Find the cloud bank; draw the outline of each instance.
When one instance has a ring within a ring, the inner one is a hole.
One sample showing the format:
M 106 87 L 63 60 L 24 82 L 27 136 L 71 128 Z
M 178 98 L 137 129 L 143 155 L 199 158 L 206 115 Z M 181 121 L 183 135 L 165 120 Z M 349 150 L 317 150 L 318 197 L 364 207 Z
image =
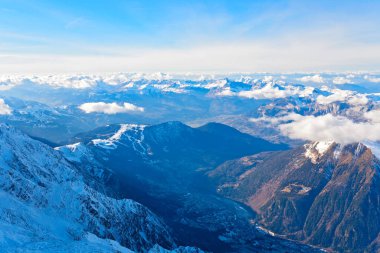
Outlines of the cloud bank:
M 318 75 L 309 76 L 305 76 L 298 79 L 299 81 L 304 82 L 322 83 L 326 82 L 325 81 L 323 77 L 321 75 L 317 74 Z
M 292 96 L 306 97 L 311 95 L 314 91 L 314 87 L 309 87 L 307 86 L 303 87 L 288 85 L 281 85 L 272 81 L 267 83 L 261 87 L 253 87 L 249 90 L 234 92 L 228 87 L 225 88 L 216 93 L 217 96 L 236 96 L 244 98 L 255 99 L 269 99 L 284 98 Z
M 346 102 L 349 104 L 358 106 L 362 105 L 366 105 L 369 101 L 366 95 L 357 93 L 351 91 L 336 89 L 334 89 L 329 91 L 333 94 L 326 96 L 319 95 L 316 100 L 319 104 L 327 105 L 328 104 L 336 102 Z
M 328 114 L 321 116 L 312 116 L 292 117 L 297 119 L 289 123 L 278 125 L 281 133 L 293 139 L 299 139 L 311 141 L 330 141 L 332 140 L 338 143 L 345 144 L 369 141 L 380 141 L 380 122 L 375 118 L 380 114 L 377 110 L 376 114 L 367 114 L 368 122 L 355 122 L 343 116 L 335 116 Z
M 375 83 L 380 83 L 380 77 L 375 77 L 366 75 L 365 77 L 364 75 L 364 79 L 370 82 Z
M 376 110 L 372 110 L 364 113 L 364 118 L 365 118 L 371 121 L 376 123 L 380 123 L 380 109 Z
M 90 88 L 96 85 L 99 80 L 99 78 L 95 76 L 89 76 L 79 75 L 75 76 L 61 75 L 51 75 L 47 76 L 40 76 L 32 78 L 31 79 L 32 82 L 39 84 L 49 85 L 55 87 L 72 88 L 79 89 L 83 89 Z
M 139 107 L 133 104 L 125 102 L 121 105 L 118 104 L 114 102 L 112 103 L 96 102 L 93 102 L 89 103 L 85 103 L 77 107 L 86 113 L 95 113 L 116 114 L 120 113 L 137 112 L 141 112 L 145 111 L 143 107 Z
M 0 99 L 0 115 L 10 115 L 12 113 L 12 109 L 5 103 L 3 99 Z
M 333 79 L 333 83 L 338 85 L 347 84 L 351 84 L 353 83 L 352 80 L 348 79 L 350 78 L 344 77 L 336 77 Z

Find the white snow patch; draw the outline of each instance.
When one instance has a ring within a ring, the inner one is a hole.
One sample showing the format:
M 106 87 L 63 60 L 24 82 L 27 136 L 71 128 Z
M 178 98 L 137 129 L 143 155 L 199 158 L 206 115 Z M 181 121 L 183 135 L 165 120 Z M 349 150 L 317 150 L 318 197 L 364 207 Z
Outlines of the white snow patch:
M 318 143 L 315 147 L 317 151 L 318 151 L 320 155 L 323 155 L 333 143 L 333 141 L 321 141 L 323 142 L 318 142 Z
M 272 236 L 275 236 L 275 233 L 261 226 L 257 225 L 256 224 L 256 229 L 263 234 L 268 234 Z
M 64 146 L 53 148 L 56 150 L 60 151 L 64 156 L 67 160 L 74 162 L 80 162 L 82 157 L 83 157 L 88 155 L 88 151 L 86 147 L 83 143 L 79 142 L 78 143 L 66 145 Z
M 144 125 L 130 124 L 121 124 L 120 127 L 120 129 L 113 135 L 110 138 L 106 139 L 93 139 L 92 142 L 95 146 L 97 146 L 108 149 L 113 149 L 117 148 L 117 145 L 116 144 L 125 133 L 130 130 L 136 130 L 136 131 L 140 130 L 142 131 L 145 127 Z
M 304 156 L 311 159 L 312 163 L 316 164 L 318 159 L 322 157 L 328 150 L 330 147 L 334 142 L 335 141 L 318 141 L 320 142 L 316 142 L 307 144 L 304 145 L 305 151 Z

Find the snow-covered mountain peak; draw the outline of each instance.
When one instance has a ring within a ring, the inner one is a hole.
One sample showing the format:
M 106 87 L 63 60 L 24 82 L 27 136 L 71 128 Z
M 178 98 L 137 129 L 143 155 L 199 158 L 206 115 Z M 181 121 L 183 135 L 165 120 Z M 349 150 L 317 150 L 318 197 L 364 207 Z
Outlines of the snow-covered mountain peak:
M 309 143 L 304 145 L 305 151 L 304 155 L 312 161 L 313 164 L 317 163 L 317 160 L 323 156 L 329 149 L 334 143 L 334 141 L 315 141 L 317 142 Z
M 366 151 L 370 150 L 373 156 L 379 158 L 379 148 L 377 143 L 369 142 L 364 143 L 358 142 L 360 143 L 343 144 L 337 143 L 333 141 L 318 141 L 310 143 L 304 145 L 305 150 L 304 155 L 305 157 L 310 159 L 312 163 L 317 164 L 322 157 L 329 154 L 335 161 L 339 161 L 343 157 L 348 154 L 355 159 L 361 157 Z

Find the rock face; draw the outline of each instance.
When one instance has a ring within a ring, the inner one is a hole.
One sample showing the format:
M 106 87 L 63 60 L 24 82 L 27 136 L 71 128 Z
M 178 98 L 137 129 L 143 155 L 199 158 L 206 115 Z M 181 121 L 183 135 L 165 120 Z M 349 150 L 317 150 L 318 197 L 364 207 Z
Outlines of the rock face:
M 218 183 L 218 192 L 225 196 L 245 203 L 258 213 L 257 220 L 267 228 L 278 234 L 311 244 L 340 251 L 355 252 L 375 252 L 378 247 L 378 240 L 380 224 L 380 187 L 379 174 L 380 162 L 364 144 L 339 145 L 332 142 L 306 144 L 293 150 L 260 154 L 226 162 L 208 174 Z
M 109 252 L 118 250 L 122 252 L 130 252 L 134 250 L 138 252 L 152 250 L 151 252 L 156 252 L 158 246 L 154 249 L 155 244 L 167 248 L 173 248 L 175 244 L 166 227 L 161 220 L 145 207 L 134 201 L 126 199 L 115 199 L 105 196 L 84 183 L 83 175 L 58 152 L 11 127 L 0 124 L 0 193 L 2 200 L 0 206 L 0 234 L 2 251 L 10 252 L 21 251 L 25 252 L 32 251 L 61 250 L 70 252 L 80 249 L 86 252 L 102 251 Z M 183 248 L 181 252 L 188 252 Z

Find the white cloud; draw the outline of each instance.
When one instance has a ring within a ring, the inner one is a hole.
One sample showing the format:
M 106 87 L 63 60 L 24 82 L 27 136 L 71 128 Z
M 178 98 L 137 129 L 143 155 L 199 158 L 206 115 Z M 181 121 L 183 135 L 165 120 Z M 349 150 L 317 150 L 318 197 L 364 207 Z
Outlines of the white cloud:
M 293 93 L 286 91 L 288 90 L 280 90 L 279 88 L 270 86 L 271 85 L 267 85 L 260 89 L 255 89 L 247 91 L 242 91 L 237 94 L 239 95 L 237 96 L 246 98 L 263 99 L 283 98 L 284 98 L 291 95 Z
M 129 82 L 131 81 L 131 77 L 126 73 L 117 73 L 119 74 L 109 75 L 105 75 L 102 79 L 103 82 L 109 85 L 117 85 Z
M 225 88 L 215 94 L 217 96 L 227 96 L 225 97 L 231 96 L 235 96 L 235 93 L 231 91 L 232 90 L 228 87 L 226 88 Z
M 331 95 L 327 96 L 319 95 L 317 98 L 317 102 L 324 105 L 336 102 L 346 102 L 352 105 L 356 105 L 358 106 L 367 104 L 369 100 L 368 99 L 364 94 L 355 93 L 351 91 L 345 90 L 335 89 L 331 89 L 333 90 L 327 90 L 332 93 Z
M 316 117 L 314 116 L 303 116 L 290 123 L 282 124 L 278 126 L 282 134 L 294 139 L 300 139 L 312 141 L 328 141 L 333 140 L 338 143 L 345 144 L 357 142 L 372 141 L 380 141 L 380 123 L 372 121 L 356 123 L 346 117 L 338 116 L 334 116 L 330 114 Z
M 156 73 L 121 73 L 93 74 L 89 75 L 79 74 L 66 74 L 44 75 L 0 75 L 0 90 L 8 90 L 24 82 L 29 82 L 41 85 L 47 85 L 58 88 L 86 89 L 94 87 L 99 84 L 104 84 L 112 86 L 124 84 L 124 88 L 129 88 L 133 87 L 133 81 L 139 81 L 143 80 L 147 81 L 156 80 L 160 81 L 173 79 L 173 77 L 168 74 L 158 72 Z M 185 76 L 181 75 L 182 79 Z M 161 88 L 165 88 L 162 85 Z M 174 89 L 172 92 L 176 92 Z
M 12 89 L 14 86 L 12 85 L 4 84 L 0 84 L 0 91 L 4 91 Z
M 0 91 L 3 91 L 12 89 L 13 87 L 22 83 L 24 79 L 23 77 L 15 75 L 4 75 L 0 76 Z
M 307 82 L 320 83 L 324 83 L 325 81 L 323 77 L 318 74 L 311 76 L 306 76 L 296 79 L 302 82 Z
M 10 115 L 12 113 L 12 109 L 5 103 L 3 99 L 0 99 L 0 115 Z
M 372 110 L 364 113 L 364 118 L 365 118 L 371 121 L 376 123 L 380 123 L 380 109 L 376 109 L 378 110 Z
M 261 88 L 255 88 L 251 90 L 238 92 L 237 95 L 241 97 L 259 99 L 266 99 L 283 98 L 296 95 L 303 97 L 308 96 L 313 93 L 314 89 L 313 87 L 303 87 L 305 88 L 294 86 L 279 86 L 278 84 L 272 83 L 267 83 L 266 85 Z
M 349 104 L 358 106 L 365 105 L 369 102 L 369 100 L 366 95 L 362 94 L 357 94 L 354 96 L 350 97 L 347 101 Z
M 366 75 L 365 77 L 364 75 L 364 79 L 370 82 L 376 83 L 380 83 L 380 77 L 375 77 Z
M 250 118 L 249 121 L 254 122 L 266 122 L 275 125 L 282 124 L 291 121 L 296 121 L 302 119 L 303 116 L 299 114 L 295 113 L 290 113 L 288 114 L 283 116 L 277 117 L 270 117 L 266 116 L 258 118 Z
M 336 77 L 333 79 L 333 83 L 338 85 L 347 84 L 351 84 L 353 83 L 349 78 L 345 77 Z
M 99 80 L 100 80 L 99 77 L 94 76 L 78 75 L 49 75 L 45 76 L 41 75 L 43 76 L 37 76 L 31 77 L 28 79 L 32 82 L 39 84 L 49 85 L 55 87 L 72 88 L 79 89 L 83 89 L 90 88 L 96 85 Z
M 319 95 L 317 98 L 317 102 L 320 104 L 324 104 L 324 105 L 336 102 L 344 102 L 348 96 L 349 95 L 345 93 L 347 92 L 336 92 L 328 96 Z
M 143 107 L 139 107 L 130 103 L 125 102 L 121 105 L 118 104 L 114 102 L 112 103 L 97 102 L 94 102 L 90 103 L 85 103 L 77 107 L 86 113 L 96 113 L 115 114 L 119 113 L 138 112 L 143 112 L 144 108 Z

